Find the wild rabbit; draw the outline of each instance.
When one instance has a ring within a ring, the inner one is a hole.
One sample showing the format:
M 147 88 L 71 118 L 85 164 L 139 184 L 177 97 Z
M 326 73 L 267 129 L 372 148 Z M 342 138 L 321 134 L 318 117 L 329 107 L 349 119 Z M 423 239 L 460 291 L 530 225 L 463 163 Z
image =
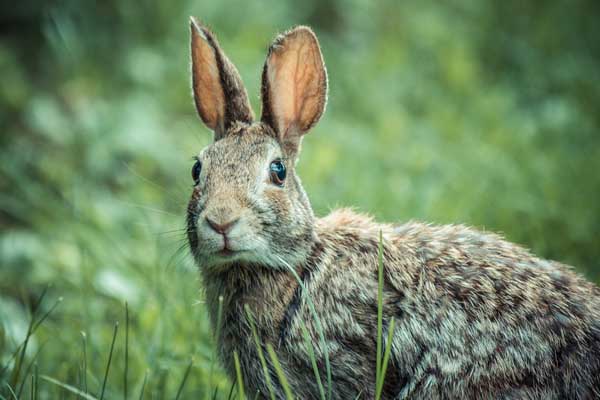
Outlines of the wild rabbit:
M 199 116 L 214 133 L 214 142 L 200 152 L 191 172 L 195 184 L 187 215 L 189 245 L 203 277 L 212 325 L 216 332 L 221 359 L 228 373 L 235 379 L 233 351 L 239 355 L 243 381 L 250 396 L 286 398 L 265 345 L 271 343 L 295 397 L 303 399 L 320 398 L 323 393 L 333 399 L 375 398 L 379 233 L 383 239 L 383 338 L 387 337 L 391 317 L 396 321 L 391 343 L 391 354 L 381 397 L 388 399 L 600 399 L 600 290 L 560 263 L 542 260 L 496 235 L 460 226 L 434 226 L 417 222 L 400 225 L 382 224 L 343 208 L 323 218 L 315 217 L 295 169 L 303 135 L 319 120 L 326 106 L 327 77 L 318 40 L 310 29 L 301 25 L 277 37 L 270 47 L 262 75 L 262 116 L 256 122 L 240 77 L 211 32 L 191 18 L 191 42 L 193 94 Z M 245 305 L 250 308 L 262 348 L 255 345 Z M 320 375 L 317 380 L 309 355 L 312 347 Z M 258 349 L 265 354 L 269 374 L 264 375 Z M 309 344 L 303 335 L 303 324 L 313 342 Z M 326 371 L 327 361 L 330 365 L 330 387 Z M 220 295 L 223 313 L 218 315 Z

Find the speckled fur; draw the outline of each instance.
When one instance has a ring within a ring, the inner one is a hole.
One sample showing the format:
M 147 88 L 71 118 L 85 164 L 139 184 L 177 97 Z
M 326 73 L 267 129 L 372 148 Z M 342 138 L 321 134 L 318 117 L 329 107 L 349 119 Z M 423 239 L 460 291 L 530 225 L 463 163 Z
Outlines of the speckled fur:
M 216 332 L 218 298 L 223 295 L 223 312 L 218 340 L 221 360 L 227 371 L 234 377 L 232 351 L 239 352 L 246 389 L 268 399 L 268 391 L 244 311 L 245 303 L 252 309 L 262 344 L 272 343 L 297 399 L 311 399 L 320 397 L 299 323 L 304 322 L 312 337 L 322 379 L 325 383 L 324 353 L 330 355 L 333 399 L 374 398 L 377 298 L 378 232 L 383 233 L 384 255 L 384 332 L 393 316 L 396 321 L 383 399 L 600 399 L 600 290 L 563 264 L 537 258 L 519 246 L 507 242 L 499 236 L 462 226 L 436 226 L 415 222 L 398 225 L 381 224 L 347 209 L 336 210 L 324 218 L 315 218 L 294 167 L 303 131 L 296 131 L 293 146 L 283 145 L 295 133 L 277 131 L 267 90 L 263 86 L 263 122 L 241 120 L 228 122 L 229 129 L 198 156 L 203 166 L 199 184 L 195 187 L 188 209 L 189 242 L 205 283 L 207 306 Z M 205 217 L 240 219 L 228 236 L 229 245 L 239 252 L 225 258 L 214 253 L 223 246 L 223 237 L 207 228 Z M 287 160 L 288 176 L 285 186 L 276 187 L 269 182 L 268 165 L 275 157 Z M 306 300 L 289 269 L 301 276 L 324 329 L 325 347 L 320 341 Z M 321 109 L 304 126 L 313 126 L 325 107 L 326 79 L 316 96 L 322 96 Z M 269 365 L 277 398 L 285 398 L 273 368 Z M 234 69 L 221 70 L 227 81 L 242 82 Z M 292 30 L 275 41 L 280 46 Z M 247 109 L 240 113 L 234 110 L 229 115 L 249 115 Z M 239 96 L 226 107 L 237 107 Z

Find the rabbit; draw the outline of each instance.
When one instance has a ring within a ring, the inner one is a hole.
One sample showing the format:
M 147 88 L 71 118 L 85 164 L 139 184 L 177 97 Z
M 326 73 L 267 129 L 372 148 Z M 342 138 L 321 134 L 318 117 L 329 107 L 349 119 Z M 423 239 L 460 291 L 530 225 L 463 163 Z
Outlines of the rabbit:
M 310 28 L 300 25 L 278 36 L 270 46 L 262 74 L 262 113 L 256 121 L 239 74 L 221 48 L 213 32 L 191 17 L 191 67 L 193 99 L 200 118 L 214 134 L 214 142 L 198 154 L 192 169 L 194 186 L 187 212 L 187 232 L 191 253 L 201 273 L 211 325 L 217 336 L 219 358 L 228 374 L 235 380 L 234 352 L 238 354 L 244 386 L 250 397 L 286 399 L 284 388 L 265 346 L 271 344 L 295 398 L 368 399 L 376 398 L 377 327 L 379 246 L 381 242 L 383 262 L 383 345 L 390 353 L 381 399 L 600 399 L 600 289 L 561 263 L 539 259 L 524 248 L 506 241 L 501 236 L 458 225 L 438 226 L 416 222 L 399 225 L 383 224 L 349 209 L 339 209 L 317 219 L 295 169 L 304 135 L 315 125 L 325 111 L 328 87 L 327 74 L 318 40 Z M 313 369 L 309 352 L 314 351 L 318 374 Z M 389 342 L 387 338 L 392 317 L 396 323 Z M 255 326 L 260 345 L 256 346 L 251 327 Z M 260 352 L 267 362 L 264 374 Z

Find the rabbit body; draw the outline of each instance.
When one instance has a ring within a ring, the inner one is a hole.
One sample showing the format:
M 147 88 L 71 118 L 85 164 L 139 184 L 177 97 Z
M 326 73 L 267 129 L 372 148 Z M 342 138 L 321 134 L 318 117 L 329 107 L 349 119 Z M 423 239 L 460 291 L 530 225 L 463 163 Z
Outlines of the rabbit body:
M 198 155 L 192 173 L 195 185 L 188 209 L 187 225 L 190 247 L 204 280 L 207 304 L 223 365 L 235 380 L 234 351 L 239 355 L 244 384 L 250 396 L 286 398 L 265 344 L 272 344 L 296 399 L 322 398 L 310 355 L 314 351 L 319 378 L 327 393 L 326 355 L 331 365 L 331 399 L 375 398 L 379 235 L 381 231 L 383 251 L 383 338 L 387 338 L 392 318 L 396 321 L 391 342 L 382 344 L 391 351 L 382 394 L 384 399 L 600 399 L 600 290 L 560 263 L 543 260 L 495 235 L 460 226 L 435 226 L 413 222 L 397 226 L 376 223 L 367 217 L 342 208 L 323 218 L 315 218 L 295 168 L 303 135 L 315 124 L 325 109 L 327 78 L 318 42 L 311 30 L 300 26 L 276 38 L 269 51 L 263 72 L 261 121 L 256 122 L 240 77 L 210 31 L 192 19 L 192 69 L 194 100 L 200 117 L 215 134 L 215 141 Z M 250 310 L 260 346 L 255 341 L 246 307 Z M 258 348 L 267 360 L 267 374 L 263 371 Z M 304 326 L 310 339 L 305 341 Z
M 215 324 L 219 295 L 224 295 L 221 335 L 219 342 L 222 360 L 233 377 L 233 350 L 239 353 L 248 392 L 258 391 L 267 399 L 269 392 L 244 309 L 249 304 L 262 342 L 273 344 L 295 395 L 303 399 L 319 398 L 319 391 L 301 329 L 302 321 L 310 332 L 320 368 L 322 383 L 326 386 L 323 351 L 328 351 L 331 365 L 333 399 L 373 398 L 375 385 L 377 296 L 378 232 L 382 229 L 384 249 L 384 338 L 391 318 L 395 318 L 391 355 L 382 398 L 395 399 L 592 399 L 600 397 L 600 290 L 561 264 L 540 259 L 493 234 L 483 233 L 461 226 L 436 226 L 414 223 L 399 226 L 379 225 L 348 210 L 340 210 L 316 222 L 317 234 L 312 253 L 305 264 L 297 266 L 322 325 L 326 346 L 322 345 L 308 304 L 291 273 L 249 265 L 236 265 L 217 274 L 205 273 L 208 303 Z M 284 398 L 274 370 L 270 369 L 272 385 L 279 398 Z

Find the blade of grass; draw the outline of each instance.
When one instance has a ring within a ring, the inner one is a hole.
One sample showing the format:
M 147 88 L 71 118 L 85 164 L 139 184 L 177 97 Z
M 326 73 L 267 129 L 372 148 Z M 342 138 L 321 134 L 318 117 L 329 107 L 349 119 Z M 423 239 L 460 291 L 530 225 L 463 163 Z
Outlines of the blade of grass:
M 392 346 L 393 335 L 395 327 L 395 321 L 394 317 L 391 317 L 387 338 L 386 344 L 384 351 L 383 359 L 382 363 L 380 381 L 376 382 L 376 395 L 375 399 L 378 400 L 381 398 L 386 373 Z
M 145 387 L 147 382 L 148 370 L 146 370 L 140 392 L 139 399 L 140 400 L 144 399 L 143 398 Z
M 17 363 L 15 367 L 11 381 L 12 386 L 16 387 L 21 373 L 28 345 L 30 339 L 47 317 L 54 311 L 58 304 L 62 302 L 63 298 L 60 296 L 50 309 L 36 322 L 35 320 L 35 316 L 43 298 L 45 291 L 36 304 L 37 304 L 36 308 L 32 314 L 32 318 L 28 327 L 26 337 L 21 348 L 21 352 Z M 17 392 L 17 397 L 21 399 L 22 390 L 33 361 L 37 358 L 41 349 L 40 348 L 26 369 L 24 374 L 24 378 Z
M 82 379 L 84 393 L 88 394 L 87 377 L 87 337 L 85 332 L 81 331 L 80 333 L 82 338 L 82 345 L 83 355 L 82 353 L 83 359 L 83 364 L 82 368 L 83 370 L 82 375 L 83 381 Z
M 45 320 L 56 308 L 63 300 L 63 297 L 59 297 L 57 300 L 49 310 L 36 322 L 33 328 L 32 334 L 35 333 L 35 332 L 38 328 Z
M 12 387 L 17 387 L 18 384 L 22 366 L 24 360 L 29 341 L 35 330 L 34 327 L 36 326 L 35 317 L 47 293 L 49 286 L 46 286 L 38 298 L 33 307 L 30 322 L 28 326 L 25 338 L 19 352 L 15 352 L 15 356 L 19 354 L 15 361 L 15 364 L 11 376 L 9 383 L 12 391 Z M 10 361 L 7 365 L 7 368 L 10 363 Z M 3 371 L 4 374 L 4 368 Z
M 125 360 L 123 376 L 123 396 L 124 400 L 127 400 L 128 396 L 128 370 L 129 348 L 129 317 L 128 304 L 126 301 L 125 304 Z
M 300 325 L 305 343 L 309 353 L 309 357 L 313 368 L 313 372 L 316 380 L 320 395 L 321 400 L 326 400 L 324 388 L 322 384 L 314 350 L 314 349 L 310 335 L 303 320 L 300 320 Z
M 176 400 L 178 400 L 183 390 L 185 384 L 190 372 L 193 365 L 193 358 L 188 365 L 178 389 L 175 399 Z
M 14 391 L 10 385 L 9 383 L 5 382 L 4 384 L 8 390 L 8 392 L 13 396 L 11 397 L 15 400 L 19 400 L 18 399 Z
M 218 305 L 217 323 L 216 328 L 215 337 L 217 341 L 218 341 L 220 334 L 220 330 L 222 321 L 223 301 L 223 296 L 221 295 L 218 299 L 219 304 Z M 212 385 L 213 374 L 214 368 L 215 358 L 216 358 L 214 353 L 212 354 L 209 370 L 209 385 Z
M 379 233 L 378 256 L 378 281 L 377 304 L 377 320 L 376 365 L 376 386 L 380 382 L 382 361 L 382 331 L 383 309 L 383 251 L 382 232 L 380 229 Z
M 284 390 L 285 395 L 288 400 L 293 400 L 294 398 L 288 381 L 278 359 L 273 346 L 269 343 L 267 343 L 267 351 L 270 357 L 277 374 L 280 382 Z
M 35 394 L 36 400 L 38 399 L 39 391 L 39 374 L 37 362 L 34 367 L 35 379 Z
M 270 394 L 271 400 L 277 400 L 272 386 L 271 377 L 264 355 L 261 343 L 257 333 L 255 325 L 253 316 L 248 305 L 245 303 L 244 307 L 250 326 L 254 340 L 259 359 L 263 369 L 263 373 L 265 377 L 266 384 Z
M 17 346 L 17 348 L 10 359 L 5 366 L 2 371 L 2 375 L 3 375 L 13 358 L 16 360 L 14 366 L 9 383 L 14 384 L 18 381 L 18 376 L 20 373 L 21 363 L 24 358 L 26 349 L 31 335 L 35 319 L 35 315 L 48 290 L 48 285 L 43 290 L 35 304 L 32 309 L 31 317 L 26 334 L 25 338 L 23 342 L 20 346 Z M 17 358 L 17 354 L 19 355 Z
M 116 322 L 114 326 L 114 331 L 110 349 L 108 360 L 106 368 L 100 396 L 100 400 L 103 400 L 107 381 L 112 359 L 113 352 L 116 339 L 118 331 L 118 322 Z
M 38 396 L 38 380 L 39 378 L 37 361 L 34 365 L 34 370 L 32 374 L 31 395 L 31 399 L 33 400 L 37 400 Z
M 277 258 L 294 277 L 302 289 L 302 298 L 306 300 L 311 314 L 314 320 L 316 329 L 319 336 L 319 340 L 323 348 L 326 369 L 327 385 L 327 398 L 331 399 L 332 395 L 331 378 L 331 369 L 329 357 L 329 353 L 325 339 L 323 328 L 315 307 L 302 280 L 293 267 L 288 264 L 284 259 Z
M 236 376 L 238 389 L 238 398 L 241 400 L 245 400 L 245 396 L 244 387 L 241 370 L 238 354 L 235 350 L 233 354 L 234 358 L 234 363 L 236 372 Z
M 98 400 L 97 398 L 89 394 L 87 394 L 74 387 L 70 385 L 57 380 L 51 377 L 44 375 L 40 375 L 40 378 L 45 380 L 58 386 L 72 393 L 77 395 L 82 398 L 88 400 Z
M 381 394 L 383 390 L 383 384 L 385 381 L 385 374 L 387 371 L 387 367 L 390 360 L 390 355 L 392 352 L 392 341 L 394 338 L 394 330 L 396 322 L 393 316 L 390 322 L 390 327 L 388 332 L 387 341 L 387 345 L 385 348 L 383 355 L 383 364 L 381 367 L 381 381 L 379 382 L 377 394 L 376 399 L 378 400 L 381 398 Z
M 228 400 L 231 400 L 234 388 L 235 388 L 236 384 L 236 382 L 234 381 L 231 386 L 228 397 Z M 237 373 L 237 370 L 236 371 Z
M 31 361 L 29 363 L 25 370 L 24 374 L 24 378 L 21 384 L 17 393 L 17 397 L 20 399 L 23 390 L 26 382 L 26 376 L 29 375 L 29 374 L 34 363 L 36 363 L 38 357 L 41 352 L 45 346 L 48 342 L 49 341 L 45 341 L 37 350 Z

